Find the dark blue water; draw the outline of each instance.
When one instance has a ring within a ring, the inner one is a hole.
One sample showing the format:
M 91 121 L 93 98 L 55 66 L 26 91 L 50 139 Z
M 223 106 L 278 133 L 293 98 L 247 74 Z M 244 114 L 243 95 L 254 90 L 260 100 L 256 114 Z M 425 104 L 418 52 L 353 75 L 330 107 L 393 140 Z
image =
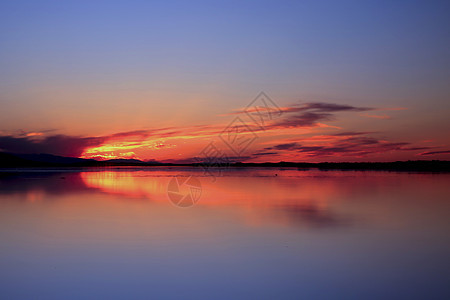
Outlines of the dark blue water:
M 0 174 L 0 299 L 323 299 L 450 299 L 450 176 L 445 174 L 421 174 L 381 172 L 270 170 L 230 170 L 215 180 L 194 169 L 143 169 L 79 172 L 44 171 L 4 173 Z M 167 190 L 175 175 L 179 191 Z M 186 182 L 189 177 L 197 178 L 200 186 Z M 178 195 L 184 205 L 174 202 L 170 195 Z

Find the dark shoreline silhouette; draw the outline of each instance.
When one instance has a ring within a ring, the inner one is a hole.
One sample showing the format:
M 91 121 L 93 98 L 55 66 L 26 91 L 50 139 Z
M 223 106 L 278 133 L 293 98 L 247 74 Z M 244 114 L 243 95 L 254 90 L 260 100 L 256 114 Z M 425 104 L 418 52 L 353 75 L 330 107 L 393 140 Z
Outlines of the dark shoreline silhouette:
M 86 159 L 58 156 L 47 154 L 17 154 L 0 152 L 0 169 L 41 168 L 75 168 L 94 167 L 98 168 L 109 167 L 127 167 L 136 166 L 143 167 L 166 166 L 186 166 L 204 168 L 242 168 L 253 167 L 276 168 L 281 168 L 285 167 L 303 169 L 338 170 L 368 170 L 401 171 L 424 172 L 450 172 L 450 161 L 434 160 L 399 161 L 389 162 L 322 162 L 318 163 L 296 162 L 260 163 L 247 163 L 235 162 L 227 164 L 185 163 L 172 163 L 148 162 L 132 159 L 117 159 L 102 161 L 98 161 L 90 159 Z

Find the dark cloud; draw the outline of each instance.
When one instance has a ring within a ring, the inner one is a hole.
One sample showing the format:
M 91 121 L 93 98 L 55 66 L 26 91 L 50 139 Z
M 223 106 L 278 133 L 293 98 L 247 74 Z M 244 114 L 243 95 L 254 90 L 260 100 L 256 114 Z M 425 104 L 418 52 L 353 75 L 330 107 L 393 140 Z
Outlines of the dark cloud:
M 263 131 L 268 130 L 279 130 L 292 128 L 313 127 L 323 126 L 322 122 L 337 120 L 337 113 L 344 112 L 358 112 L 376 110 L 376 108 L 366 107 L 358 107 L 347 105 L 331 103 L 315 102 L 309 102 L 311 103 L 295 104 L 287 107 L 279 108 L 282 113 L 280 117 L 274 119 L 270 118 L 270 121 L 264 122 Z M 253 124 L 245 124 L 240 127 L 238 126 L 233 126 L 233 130 L 239 130 L 240 132 L 255 131 L 261 130 L 259 126 L 253 126 Z M 373 132 L 344 132 L 336 135 L 349 136 L 362 135 Z M 230 113 L 232 115 L 245 113 L 245 110 L 241 110 Z
M 322 146 L 308 146 L 295 148 L 298 152 L 305 153 L 312 157 L 327 156 L 339 155 L 350 156 L 364 156 L 371 154 L 379 153 L 396 150 L 401 150 L 402 146 L 408 145 L 410 143 L 388 143 L 379 141 L 373 138 L 364 138 L 351 137 L 353 138 L 348 138 L 341 141 L 335 141 L 332 145 Z
M 333 134 L 333 136 L 354 136 L 370 134 L 374 133 L 376 132 L 361 132 L 351 131 L 347 131 L 349 132 L 344 132 Z
M 361 157 L 367 155 L 392 151 L 414 151 L 426 149 L 430 149 L 432 147 L 415 147 L 406 142 L 388 142 L 368 136 L 364 136 L 365 132 L 345 132 L 328 136 L 331 137 L 338 137 L 324 145 L 305 145 L 295 142 L 279 144 L 271 147 L 267 147 L 254 154 L 254 157 L 260 156 L 261 154 L 271 150 L 277 150 L 276 154 L 280 154 L 285 151 L 292 153 L 305 153 L 308 157 L 345 156 Z M 439 151 L 435 152 L 426 152 L 420 155 L 430 155 L 435 154 L 450 153 L 450 151 Z
M 358 112 L 372 110 L 375 108 L 359 107 L 330 103 L 306 103 L 304 104 L 291 106 L 282 109 L 285 117 L 280 120 L 275 122 L 268 127 L 271 128 L 284 128 L 307 127 L 317 126 L 319 122 L 336 120 L 335 113 L 340 112 Z
M 284 128 L 305 127 L 309 127 L 316 126 L 319 121 L 330 121 L 335 119 L 334 115 L 327 113 L 308 112 L 304 112 L 299 114 L 288 116 L 282 120 L 275 123 L 270 127 L 275 128 Z
M 450 150 L 444 150 L 442 151 L 436 151 L 424 152 L 419 155 L 431 155 L 446 154 L 450 154 Z
M 426 150 L 436 148 L 434 147 L 402 147 L 402 150 L 407 151 L 411 151 Z
M 358 112 L 365 111 L 374 110 L 374 108 L 360 107 L 356 107 L 348 105 L 343 105 L 339 104 L 329 103 L 315 102 L 317 103 L 306 103 L 302 105 L 294 105 L 294 106 L 283 109 L 284 112 L 289 112 L 310 111 L 323 112 L 327 113 L 345 111 L 354 111 Z
M 297 148 L 299 146 L 301 146 L 296 142 L 292 142 L 294 143 L 290 143 L 280 144 L 272 147 L 264 148 L 267 150 L 275 149 L 278 150 L 287 150 Z
M 82 137 L 62 135 L 54 135 L 41 138 L 26 137 L 0 136 L 0 150 L 7 152 L 20 153 L 44 153 L 72 157 L 79 157 L 86 148 L 100 145 L 105 141 L 106 137 Z
M 136 131 L 121 132 L 110 135 L 109 138 L 117 138 L 135 136 L 146 137 L 152 132 L 148 130 L 134 130 Z
M 272 155 L 276 155 L 279 153 L 277 152 L 260 152 L 253 154 L 256 156 L 261 156 Z
M 369 137 L 351 137 L 345 140 L 345 141 L 349 143 L 355 142 L 356 143 L 360 145 L 369 145 L 378 144 L 379 142 L 377 139 Z
M 331 121 L 336 119 L 335 113 L 342 112 L 358 112 L 374 110 L 376 108 L 364 107 L 355 107 L 355 106 L 330 103 L 317 102 L 315 103 L 311 102 L 311 103 L 296 104 L 286 107 L 280 109 L 282 117 L 273 121 L 271 124 L 265 124 L 263 129 L 280 129 L 285 128 L 308 127 L 312 127 L 317 126 L 320 121 Z M 230 115 L 245 113 L 245 110 L 231 112 Z

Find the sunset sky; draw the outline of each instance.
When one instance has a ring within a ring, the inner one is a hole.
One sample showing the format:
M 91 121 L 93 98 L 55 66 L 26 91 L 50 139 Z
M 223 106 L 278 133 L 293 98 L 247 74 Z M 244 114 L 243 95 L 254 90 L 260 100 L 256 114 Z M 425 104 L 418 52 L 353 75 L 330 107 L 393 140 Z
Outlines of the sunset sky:
M 233 161 L 253 162 L 304 161 L 377 161 L 435 159 L 450 159 L 450 2 L 446 1 L 52 1 L 39 1 L 1 1 L 0 9 L 0 150 L 15 153 L 40 153 L 97 159 L 128 158 L 166 162 L 192 162 L 195 157 L 202 157 L 210 145 Z M 264 124 L 259 123 L 257 108 L 264 112 Z

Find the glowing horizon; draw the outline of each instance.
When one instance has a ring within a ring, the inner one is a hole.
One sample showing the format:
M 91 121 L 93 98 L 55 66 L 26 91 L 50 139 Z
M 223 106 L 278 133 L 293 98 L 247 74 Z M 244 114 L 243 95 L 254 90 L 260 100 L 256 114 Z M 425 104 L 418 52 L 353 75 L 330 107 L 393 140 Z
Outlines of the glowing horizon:
M 18 136 L 3 137 L 3 144 L 23 143 L 29 151 L 48 151 L 52 154 L 98 160 L 119 159 L 136 159 L 144 161 L 175 162 L 192 162 L 196 159 L 208 156 L 205 149 L 212 143 L 216 150 L 233 161 L 250 162 L 309 161 L 322 161 L 326 160 L 337 161 L 383 161 L 391 159 L 423 159 L 439 157 L 448 157 L 449 153 L 442 146 L 434 144 L 432 140 L 417 141 L 395 140 L 382 137 L 383 133 L 378 131 L 373 127 L 366 127 L 364 131 L 356 131 L 339 125 L 339 117 L 345 113 L 347 118 L 362 119 L 373 118 L 378 113 L 383 113 L 381 118 L 375 117 L 380 123 L 390 119 L 387 113 L 407 110 L 407 108 L 373 108 L 327 103 L 300 103 L 288 107 L 276 108 L 279 114 L 276 118 L 264 111 L 268 107 L 254 106 L 246 111 L 242 109 L 223 115 L 231 120 L 228 124 L 198 125 L 187 127 L 168 127 L 115 133 L 103 136 L 91 137 L 58 135 L 53 132 L 23 132 Z M 233 140 L 242 139 L 252 139 L 238 150 L 239 145 L 233 145 Z M 257 123 L 260 117 L 265 124 Z M 260 109 L 254 116 L 255 109 Z M 51 152 L 55 149 L 61 153 Z

